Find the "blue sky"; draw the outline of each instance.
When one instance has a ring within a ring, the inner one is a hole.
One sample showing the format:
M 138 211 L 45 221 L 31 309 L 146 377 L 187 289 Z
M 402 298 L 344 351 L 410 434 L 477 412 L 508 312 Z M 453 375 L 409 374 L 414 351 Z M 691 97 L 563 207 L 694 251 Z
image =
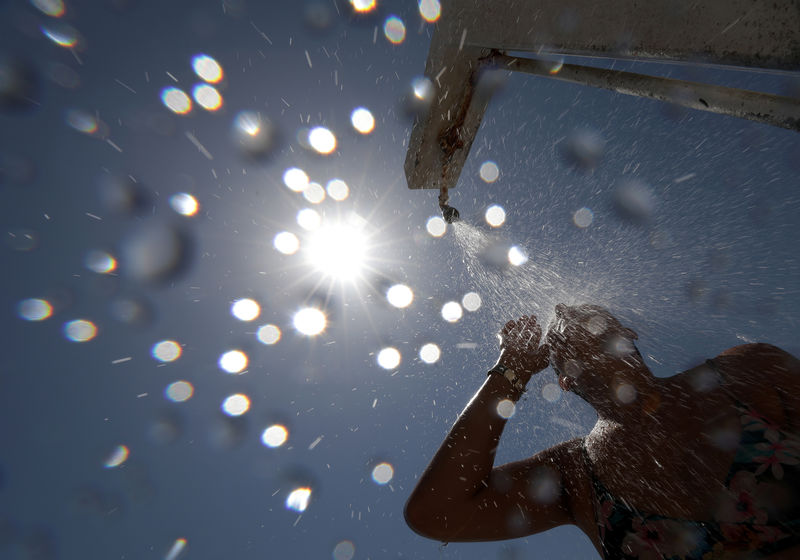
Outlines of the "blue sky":
M 546 323 L 555 302 L 606 304 L 640 335 L 639 345 L 656 375 L 668 376 L 741 342 L 762 340 L 800 353 L 797 241 L 800 222 L 800 139 L 789 131 L 524 75 L 511 75 L 491 102 L 452 200 L 481 243 L 522 247 L 529 260 L 521 267 L 487 265 L 451 228 L 442 238 L 429 235 L 425 224 L 438 212 L 435 192 L 407 190 L 402 168 L 412 121 L 402 107 L 413 80 L 423 72 L 433 24 L 424 22 L 413 2 L 380 2 L 375 13 L 357 17 L 343 0 L 324 3 L 193 2 L 68 2 L 63 17 L 48 16 L 30 2 L 0 4 L 0 54 L 33 76 L 26 109 L 0 105 L 0 222 L 3 226 L 0 361 L 0 547 L 23 559 L 37 546 L 50 558 L 162 558 L 178 539 L 186 539 L 185 558 L 347 558 L 351 542 L 355 558 L 518 558 L 536 553 L 547 558 L 595 558 L 589 539 L 570 527 L 505 543 L 439 545 L 415 535 L 404 525 L 401 508 L 417 477 L 496 357 L 495 333 L 506 320 L 533 311 Z M 509 425 L 497 458 L 512 461 L 591 429 L 593 413 L 573 395 L 552 394 L 553 373 L 538 375 Z M 326 225 L 356 227 L 366 244 L 363 272 L 353 283 L 329 278 L 306 252 L 320 236 L 304 230 L 295 218 L 304 207 L 316 210 Z M 223 69 L 221 108 L 173 114 L 161 100 L 164 87 L 190 92 L 200 82 L 190 63 L 197 53 L 213 57 Z M 797 91 L 795 77 L 626 62 L 624 68 L 782 93 Z M 243 110 L 253 112 L 277 131 L 272 148 L 256 158 L 242 150 L 234 123 Z M 284 171 L 295 166 L 323 187 L 337 177 L 349 185 L 349 197 L 313 203 L 284 184 Z M 173 242 L 184 266 L 164 265 L 164 278 L 150 283 L 134 248 L 139 244 L 162 250 Z M 602 153 L 592 170 L 573 166 L 567 145 L 587 132 L 601 139 Z M 292 317 L 304 306 L 323 310 L 328 326 L 316 337 L 297 332 Z M 108 182 L 144 194 L 141 206 L 123 212 L 108 203 Z M 309 128 L 328 127 L 338 140 L 335 152 L 323 156 L 306 147 Z M 483 305 L 452 323 L 442 319 L 441 307 L 477 292 Z M 20 301 L 43 298 L 54 308 L 51 318 L 30 322 L 20 316 Z M 66 340 L 64 324 L 81 319 L 93 322 L 98 333 L 85 343 Z M 218 364 L 221 354 L 236 348 L 250 359 L 243 374 L 225 373 Z M 231 316 L 231 303 L 244 297 L 260 303 L 260 316 L 251 322 Z M 181 191 L 195 196 L 201 208 L 194 217 L 175 213 L 169 198 Z M 350 124 L 351 111 L 363 105 L 375 116 L 375 130 L 361 135 Z M 115 256 L 119 267 L 105 275 L 86 268 L 91 250 Z M 407 308 L 392 307 L 384 294 L 395 283 L 410 286 L 415 298 Z M 183 354 L 173 362 L 158 362 L 150 352 L 163 339 L 179 342 Z M 383 35 L 383 22 L 393 14 L 405 22 L 406 37 L 394 45 Z M 232 394 L 247 395 L 251 408 L 240 417 L 227 416 L 220 406 Z M 642 219 L 632 220 L 618 201 L 632 191 L 646 202 Z M 312 500 L 301 514 L 284 506 L 290 491 L 310 487 Z M 286 427 L 288 440 L 274 449 L 261 443 L 262 431 L 273 424 Z M 164 392 L 175 381 L 190 382 L 195 392 L 186 402 L 172 402 Z M 272 241 L 283 230 L 297 235 L 300 251 L 286 255 Z M 387 346 L 399 350 L 400 365 L 385 370 L 376 357 Z M 483 218 L 490 205 L 503 206 L 507 221 L 494 229 Z M 384 486 L 372 480 L 373 467 L 385 462 L 393 466 L 393 478 Z M 57 46 L 41 28 L 64 35 L 79 32 L 75 48 Z M 261 344 L 256 331 L 268 323 L 281 329 L 279 342 Z M 428 365 L 417 354 L 426 342 L 438 345 L 442 357 Z M 501 171 L 495 183 L 482 180 L 478 169 L 491 159 Z M 121 466 L 104 466 L 120 444 L 129 452 Z M 309 24 L 308 7 L 330 18 L 322 28 Z M 589 226 L 577 227 L 574 213 L 584 208 L 592 212 Z M 86 134 L 73 125 L 87 120 L 98 128 Z M 122 311 L 141 309 L 141 322 Z

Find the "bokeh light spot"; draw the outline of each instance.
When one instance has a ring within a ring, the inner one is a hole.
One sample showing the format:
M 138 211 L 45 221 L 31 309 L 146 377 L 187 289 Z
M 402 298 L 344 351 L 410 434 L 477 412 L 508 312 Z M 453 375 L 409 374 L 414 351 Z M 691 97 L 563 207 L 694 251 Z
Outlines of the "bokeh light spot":
M 223 78 L 223 70 L 219 63 L 213 58 L 204 54 L 200 54 L 193 57 L 192 62 L 192 66 L 198 77 L 209 83 L 217 83 Z
M 421 17 L 427 22 L 432 23 L 438 20 L 441 14 L 441 6 L 439 0 L 420 0 L 418 6 Z
M 302 193 L 304 198 L 308 201 L 313 204 L 317 204 L 322 202 L 325 198 L 326 193 L 324 188 L 318 183 L 314 182 L 310 182 L 307 187 Z
M 332 552 L 333 560 L 352 560 L 354 556 L 355 552 L 355 546 L 351 541 L 347 540 L 343 540 L 336 544 Z
M 371 112 L 367 109 L 363 107 L 357 107 L 351 114 L 351 123 L 355 130 L 362 134 L 369 134 L 374 130 L 375 120 Z
M 284 254 L 289 255 L 294 254 L 299 249 L 300 243 L 296 235 L 290 232 L 283 231 L 276 234 L 273 240 L 273 245 L 275 249 Z
M 311 129 L 308 134 L 308 142 L 315 151 L 320 154 L 327 155 L 331 153 L 336 149 L 337 143 L 335 135 L 328 129 L 324 127 L 319 126 Z
M 307 509 L 311 495 L 311 489 L 307 487 L 301 487 L 295 489 L 287 496 L 285 504 L 287 509 L 290 509 L 301 513 Z
M 52 306 L 47 300 L 36 298 L 29 298 L 19 302 L 17 309 L 18 314 L 22 319 L 30 321 L 40 321 L 45 320 L 52 316 Z
M 250 407 L 250 400 L 245 394 L 234 394 L 225 398 L 221 407 L 224 413 L 230 416 L 240 416 L 246 413 Z
M 123 464 L 128 458 L 130 453 L 128 447 L 124 445 L 117 445 L 105 461 L 104 464 L 105 468 L 114 468 L 119 466 Z
M 66 121 L 69 126 L 78 131 L 88 135 L 91 135 L 97 132 L 99 127 L 97 119 L 92 115 L 83 111 L 73 109 L 66 112 Z
M 297 223 L 304 229 L 308 231 L 313 231 L 319 229 L 323 219 L 317 211 L 309 208 L 299 210 L 296 219 Z
M 274 345 L 281 339 L 281 330 L 275 325 L 271 324 L 267 324 L 260 327 L 257 332 L 257 338 L 262 344 L 269 345 Z
M 263 431 L 261 438 L 263 444 L 268 447 L 273 448 L 279 447 L 287 441 L 288 437 L 288 430 L 282 425 L 277 424 L 270 426 Z
M 498 179 L 499 175 L 499 169 L 496 163 L 492 161 L 486 161 L 480 166 L 479 174 L 482 180 L 488 183 L 493 183 Z
M 376 0 L 350 0 L 350 3 L 355 11 L 360 13 L 364 13 L 372 11 L 376 8 Z
M 479 294 L 475 292 L 469 292 L 463 296 L 462 301 L 462 305 L 467 311 L 472 312 L 476 311 L 481 307 L 482 301 Z
M 517 246 L 512 246 L 508 252 L 508 259 L 511 265 L 516 266 L 520 266 L 524 264 L 528 261 L 528 257 L 525 251 L 521 247 Z
M 493 227 L 499 227 L 505 222 L 506 216 L 505 210 L 501 206 L 497 205 L 493 205 L 486 209 L 485 218 L 488 224 Z
M 65 12 L 65 6 L 63 0 L 31 0 L 31 4 L 36 8 L 46 15 L 53 17 L 61 17 Z
M 399 44 L 404 41 L 406 34 L 406 29 L 402 20 L 396 16 L 390 16 L 385 20 L 384 27 L 384 34 L 389 41 L 394 44 Z
M 260 314 L 260 305 L 255 300 L 248 298 L 243 298 L 235 301 L 231 307 L 231 314 L 236 318 L 242 321 L 251 321 L 257 318 Z
M 164 363 L 176 361 L 182 354 L 182 348 L 175 340 L 163 340 L 153 345 L 151 352 L 152 357 L 157 360 Z
M 185 92 L 178 88 L 174 87 L 167 87 L 162 90 L 161 95 L 162 102 L 168 109 L 177 114 L 186 114 L 190 112 L 192 107 L 192 102 L 190 97 Z
M 444 235 L 447 227 L 444 219 L 438 216 L 433 217 L 429 218 L 426 224 L 426 229 L 429 234 L 434 237 L 440 237 Z
M 165 554 L 164 560 L 176 560 L 187 545 L 187 539 L 183 538 L 177 538 L 170 549 L 166 555 Z
M 248 366 L 248 358 L 246 354 L 240 350 L 231 350 L 222 354 L 219 359 L 218 364 L 221 369 L 227 373 L 234 374 L 241 373 Z
M 73 48 L 79 43 L 79 33 L 75 28 L 61 21 L 42 25 L 41 28 L 42 33 L 57 45 L 66 48 Z
M 382 485 L 384 485 L 391 481 L 394 474 L 394 470 L 392 465 L 386 462 L 382 462 L 375 466 L 372 471 L 372 478 L 375 483 Z
M 432 364 L 436 362 L 440 359 L 441 355 L 441 351 L 438 345 L 434 343 L 425 343 L 420 349 L 419 353 L 420 359 L 424 362 L 428 364 Z
M 295 192 L 301 192 L 306 189 L 309 183 L 309 178 L 304 170 L 294 167 L 285 170 L 283 177 L 284 184 L 291 190 Z
M 85 258 L 85 266 L 92 271 L 99 274 L 106 274 L 114 271 L 117 267 L 117 261 L 113 256 L 103 251 L 94 250 L 89 252 Z
M 414 295 L 410 287 L 403 284 L 395 284 L 388 289 L 386 295 L 387 299 L 392 306 L 399 308 L 403 308 L 407 307 L 412 303 Z
M 308 336 L 314 336 L 319 334 L 324 331 L 327 325 L 327 320 L 324 313 L 318 309 L 311 307 L 307 307 L 296 312 L 293 318 L 293 325 L 296 330 L 302 334 Z
M 516 409 L 514 402 L 508 399 L 502 399 L 497 405 L 496 409 L 499 416 L 503 418 L 507 419 L 511 418 L 514 414 Z
M 419 101 L 426 103 L 432 100 L 433 92 L 433 83 L 427 77 L 421 76 L 413 79 L 411 83 L 413 93 L 415 98 Z
M 169 384 L 165 390 L 165 394 L 168 399 L 174 402 L 184 402 L 188 400 L 193 396 L 194 388 L 192 384 L 187 381 L 181 380 Z
M 457 302 L 451 301 L 444 304 L 441 311 L 441 314 L 444 319 L 449 322 L 456 322 L 462 318 L 463 312 L 461 305 Z
M 576 211 L 573 215 L 573 222 L 577 227 L 582 228 L 587 228 L 592 224 L 593 220 L 593 213 L 588 207 L 583 207 Z
M 377 360 L 378 364 L 383 368 L 389 370 L 397 368 L 401 361 L 401 354 L 395 347 L 385 347 L 378 353 Z
M 561 397 L 562 392 L 558 384 L 552 383 L 546 383 L 542 388 L 541 392 L 543 398 L 547 401 L 551 403 L 557 402 Z
M 177 213 L 184 216 L 192 216 L 196 215 L 199 209 L 199 204 L 197 200 L 193 195 L 186 193 L 177 193 L 169 198 L 169 203 L 173 210 Z
M 66 322 L 63 328 L 64 336 L 69 340 L 75 342 L 85 342 L 94 338 L 97 333 L 97 327 L 90 321 L 82 319 Z
M 336 201 L 342 201 L 348 198 L 349 194 L 349 187 L 342 179 L 332 179 L 327 184 L 326 189 L 329 197 Z
M 193 97 L 196 103 L 208 111 L 217 111 L 222 105 L 222 96 L 213 86 L 206 84 L 198 84 L 193 89 Z

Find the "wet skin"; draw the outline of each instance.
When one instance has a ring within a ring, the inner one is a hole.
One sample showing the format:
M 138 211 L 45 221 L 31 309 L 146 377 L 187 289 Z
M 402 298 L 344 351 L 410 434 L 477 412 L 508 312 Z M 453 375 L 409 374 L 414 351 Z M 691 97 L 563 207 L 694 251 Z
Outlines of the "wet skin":
M 760 412 L 788 431 L 798 433 L 800 414 L 800 361 L 767 343 L 733 347 L 714 359 L 727 382 L 724 390 L 704 364 L 669 378 L 654 378 L 634 345 L 637 333 L 623 326 L 605 310 L 595 306 L 559 307 L 541 347 L 541 330 L 534 317 L 526 316 L 506 324 L 501 333 L 501 362 L 520 371 L 524 382 L 550 364 L 558 375 L 560 387 L 585 399 L 598 413 L 597 423 L 586 437 L 564 442 L 524 460 L 494 468 L 494 455 L 505 421 L 498 418 L 494 407 L 501 398 L 520 398 L 502 376 L 491 375 L 464 410 L 408 500 L 405 517 L 412 528 L 424 536 L 446 541 L 495 540 L 522 536 L 565 524 L 579 525 L 600 551 L 590 478 L 581 448 L 585 445 L 595 474 L 612 494 L 641 511 L 697 521 L 712 520 L 736 449 L 728 443 L 739 439 L 740 423 L 733 397 Z M 530 497 L 531 480 L 542 474 L 545 468 L 558 492 L 545 502 Z

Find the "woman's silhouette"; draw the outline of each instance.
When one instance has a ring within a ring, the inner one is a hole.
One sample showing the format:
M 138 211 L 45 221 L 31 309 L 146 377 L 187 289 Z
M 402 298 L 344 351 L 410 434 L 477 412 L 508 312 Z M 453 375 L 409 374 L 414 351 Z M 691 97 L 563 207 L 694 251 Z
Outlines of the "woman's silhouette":
M 603 558 L 685 559 L 730 558 L 799 558 L 800 546 L 800 440 L 794 434 L 800 433 L 800 362 L 791 355 L 769 344 L 746 344 L 729 349 L 713 359 L 671 378 L 655 378 L 634 345 L 637 335 L 599 306 L 558 307 L 544 344 L 540 346 L 541 329 L 531 315 L 507 323 L 501 331 L 501 356 L 476 395 L 471 399 L 421 477 L 405 508 L 406 522 L 420 535 L 443 541 L 484 541 L 520 537 L 570 523 L 585 531 Z M 564 442 L 523 460 L 494 467 L 495 452 L 506 420 L 496 411 L 501 400 L 518 401 L 530 377 L 549 365 L 557 372 L 561 389 L 575 393 L 593 406 L 599 417 L 589 435 Z

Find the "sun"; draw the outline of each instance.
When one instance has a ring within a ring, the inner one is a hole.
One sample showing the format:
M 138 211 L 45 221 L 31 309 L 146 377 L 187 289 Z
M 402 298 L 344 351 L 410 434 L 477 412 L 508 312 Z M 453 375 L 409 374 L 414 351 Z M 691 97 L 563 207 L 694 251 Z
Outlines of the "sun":
M 333 280 L 353 282 L 362 276 L 366 264 L 368 239 L 363 229 L 349 223 L 334 223 L 325 225 L 314 231 L 309 240 L 306 256 L 310 264 L 325 276 Z

